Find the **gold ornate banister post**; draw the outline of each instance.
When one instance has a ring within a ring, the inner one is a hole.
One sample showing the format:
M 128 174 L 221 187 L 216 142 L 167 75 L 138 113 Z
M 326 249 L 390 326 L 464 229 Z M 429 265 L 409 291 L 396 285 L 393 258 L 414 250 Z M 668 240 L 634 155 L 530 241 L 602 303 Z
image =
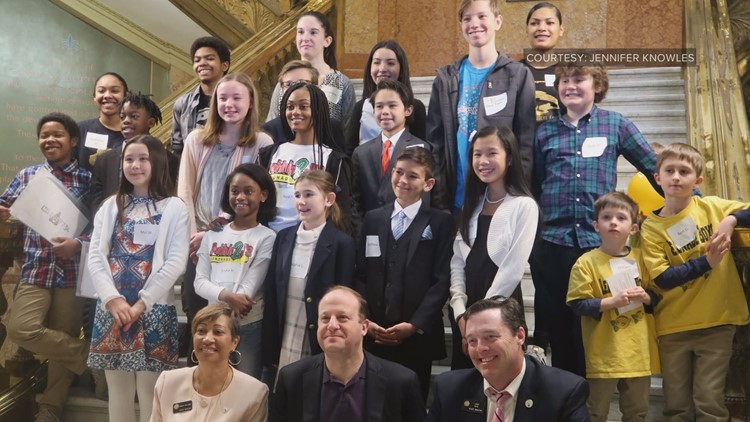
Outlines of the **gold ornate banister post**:
M 686 0 L 685 5 L 685 44 L 687 48 L 696 48 L 698 66 L 686 68 L 686 110 L 688 114 L 688 142 L 700 150 L 706 159 L 706 172 L 702 189 L 704 193 L 717 195 L 727 198 L 747 201 L 750 197 L 750 152 L 748 142 L 748 123 L 737 68 L 727 8 L 726 0 Z
M 701 151 L 706 160 L 702 190 L 704 194 L 718 195 L 725 198 L 746 201 L 750 198 L 750 158 L 748 146 L 748 122 L 737 65 L 727 4 L 727 0 L 686 0 L 684 7 L 685 46 L 696 50 L 698 65 L 685 69 L 686 91 L 686 105 L 689 143 Z M 747 420 L 750 408 L 750 331 L 747 326 L 740 326 L 735 336 L 725 395 L 732 416 Z M 750 270 L 750 241 L 742 242 L 743 237 L 750 240 L 750 232 L 739 232 L 733 239 L 733 252 L 744 284 L 747 298 Z

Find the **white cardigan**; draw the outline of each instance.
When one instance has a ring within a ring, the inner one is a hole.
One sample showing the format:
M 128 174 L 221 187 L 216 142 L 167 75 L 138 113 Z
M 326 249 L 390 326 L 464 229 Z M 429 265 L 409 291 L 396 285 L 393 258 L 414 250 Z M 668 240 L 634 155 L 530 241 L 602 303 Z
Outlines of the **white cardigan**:
M 488 255 L 498 268 L 493 281 L 484 298 L 500 295 L 509 297 L 520 283 L 535 240 L 539 216 L 539 209 L 534 199 L 526 196 L 507 196 L 492 216 L 487 237 Z M 467 302 L 465 266 L 471 247 L 465 243 L 459 231 L 455 239 L 453 247 L 454 254 L 451 260 L 450 304 L 456 317 L 466 311 Z M 478 218 L 484 203 L 480 203 L 475 210 L 469 222 L 469 243 L 473 245 L 477 235 Z
M 151 272 L 139 296 L 146 306 L 147 313 L 155 303 L 173 305 L 173 287 L 179 276 L 184 273 L 188 259 L 189 233 L 190 227 L 187 208 L 184 202 L 176 197 L 170 197 L 157 202 L 157 209 L 162 209 L 158 235 L 155 241 Z M 111 247 L 111 238 L 117 218 L 116 196 L 112 196 L 104 202 L 95 217 L 94 225 L 88 257 L 88 268 L 96 291 L 104 309 L 109 301 L 122 296 L 115 287 L 108 259 Z

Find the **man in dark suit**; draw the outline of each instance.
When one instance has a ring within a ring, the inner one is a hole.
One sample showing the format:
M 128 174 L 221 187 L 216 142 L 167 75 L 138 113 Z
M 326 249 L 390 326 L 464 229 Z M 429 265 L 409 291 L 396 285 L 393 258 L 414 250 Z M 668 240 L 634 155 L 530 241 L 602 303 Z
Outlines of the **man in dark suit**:
M 447 372 L 437 377 L 434 384 L 434 400 L 426 421 L 436 422 L 443 421 L 458 422 L 465 421 L 488 422 L 537 421 L 542 422 L 591 421 L 587 410 L 588 386 L 583 378 L 565 371 L 545 366 L 534 358 L 525 356 L 526 328 L 521 307 L 513 298 L 482 299 L 470 306 L 464 315 L 466 319 L 466 337 L 469 355 L 476 369 L 466 369 Z
M 416 376 L 413 372 L 399 365 L 383 360 L 363 351 L 362 343 L 369 324 L 365 314 L 367 305 L 363 298 L 352 289 L 342 286 L 333 286 L 320 301 L 317 337 L 324 353 L 287 365 L 280 370 L 274 394 L 271 399 L 269 421 L 274 422 L 361 422 L 390 421 L 418 422 L 424 419 L 424 409 L 419 393 L 419 387 Z
M 429 391 L 432 361 L 446 357 L 442 313 L 442 309 L 448 297 L 450 281 L 450 262 L 454 235 L 452 218 L 444 212 L 429 208 L 421 198 L 421 194 L 431 191 L 435 183 L 434 174 L 436 166 L 431 153 L 422 147 L 405 148 L 396 158 L 390 176 L 391 189 L 395 194 L 395 200 L 366 214 L 358 246 L 358 260 L 355 275 L 357 290 L 368 300 L 370 320 L 369 334 L 365 342 L 366 349 L 376 355 L 405 366 L 415 372 L 419 378 L 422 395 L 425 402 Z

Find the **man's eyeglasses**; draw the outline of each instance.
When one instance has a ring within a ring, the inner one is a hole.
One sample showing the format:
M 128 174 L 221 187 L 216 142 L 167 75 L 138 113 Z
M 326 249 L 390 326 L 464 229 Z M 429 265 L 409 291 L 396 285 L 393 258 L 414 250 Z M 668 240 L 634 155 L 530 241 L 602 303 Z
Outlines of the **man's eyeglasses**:
M 284 81 L 281 84 L 282 88 L 286 90 L 295 85 L 299 83 L 312 84 L 312 81 L 303 79 L 298 80 Z

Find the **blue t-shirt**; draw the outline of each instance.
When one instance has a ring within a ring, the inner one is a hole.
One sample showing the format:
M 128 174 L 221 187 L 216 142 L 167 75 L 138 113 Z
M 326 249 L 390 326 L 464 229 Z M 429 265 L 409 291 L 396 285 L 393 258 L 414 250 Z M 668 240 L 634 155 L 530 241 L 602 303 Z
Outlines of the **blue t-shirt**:
M 460 71 L 457 113 L 458 121 L 457 144 L 457 182 L 454 206 L 457 210 L 462 207 L 464 196 L 464 183 L 467 170 L 469 142 L 469 135 L 476 130 L 479 99 L 481 94 L 484 81 L 494 66 L 494 63 L 486 68 L 478 69 L 471 65 L 467 57 L 460 65 Z

